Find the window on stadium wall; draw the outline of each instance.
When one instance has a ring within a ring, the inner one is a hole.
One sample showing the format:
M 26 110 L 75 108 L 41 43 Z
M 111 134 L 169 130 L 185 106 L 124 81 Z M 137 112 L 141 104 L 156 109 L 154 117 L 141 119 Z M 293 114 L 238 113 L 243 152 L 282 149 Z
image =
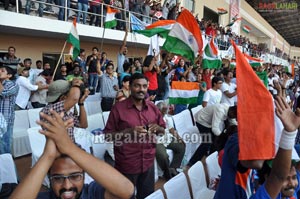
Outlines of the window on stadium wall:
M 59 59 L 60 55 L 61 54 L 43 53 L 43 63 L 48 62 L 50 64 L 52 72 L 53 72 Z M 59 64 L 64 63 L 64 55 L 63 57 Z
M 206 20 L 212 20 L 213 23 L 219 23 L 219 15 L 215 12 L 207 7 L 204 6 L 203 18 Z

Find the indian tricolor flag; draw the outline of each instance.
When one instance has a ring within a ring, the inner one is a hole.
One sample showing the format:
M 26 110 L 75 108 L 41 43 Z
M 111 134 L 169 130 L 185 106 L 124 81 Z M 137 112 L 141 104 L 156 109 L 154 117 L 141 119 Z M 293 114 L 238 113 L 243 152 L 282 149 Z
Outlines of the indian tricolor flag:
M 80 43 L 78 34 L 76 26 L 76 17 L 73 21 L 70 32 L 67 38 L 67 42 L 71 44 L 72 45 L 71 48 L 70 52 L 71 50 L 73 60 L 75 60 L 78 56 L 80 53 Z
M 244 54 L 244 55 L 246 59 L 247 61 L 248 59 L 248 63 L 253 67 L 257 67 L 262 65 L 263 62 L 264 61 L 258 58 L 251 57 L 251 56 L 245 53 Z
M 252 30 L 251 29 L 249 26 L 245 25 L 244 25 L 242 29 L 244 32 L 248 33 Z
M 233 41 L 231 42 L 235 50 L 236 60 L 237 96 L 238 100 L 237 113 L 238 128 L 239 150 L 239 160 L 259 160 L 272 159 L 275 154 L 275 121 L 273 100 L 271 95 L 262 82 L 255 73 L 251 66 L 249 64 L 245 57 Z
M 166 38 L 168 34 L 172 28 L 176 21 L 174 20 L 162 20 L 158 21 L 153 23 L 153 24 L 146 26 L 144 30 L 136 30 L 135 32 L 142 34 L 148 37 L 152 37 L 154 35 L 158 34 L 163 37 Z
M 199 91 L 199 83 L 193 82 L 187 82 L 173 81 L 172 83 L 170 92 L 169 97 L 169 103 L 172 104 L 196 104 Z
M 115 14 L 119 11 L 116 9 L 114 9 L 109 6 L 107 6 L 107 11 L 105 21 L 105 28 L 113 28 L 117 26 L 117 22 L 115 16 Z
M 163 43 L 163 48 L 167 51 L 174 54 L 180 55 L 186 58 L 192 62 L 194 62 L 195 56 L 196 58 L 199 53 L 200 55 L 203 47 L 203 44 L 201 32 L 199 28 L 199 26 L 194 16 L 186 9 L 184 9 L 181 13 L 177 19 L 175 24 L 174 24 L 172 29 L 169 33 L 164 44 Z
M 216 44 L 214 42 L 214 36 L 206 46 L 203 53 L 202 65 L 204 69 L 208 68 L 213 69 L 217 69 L 221 67 L 222 66 L 222 62 L 220 56 L 218 54 L 218 48 Z

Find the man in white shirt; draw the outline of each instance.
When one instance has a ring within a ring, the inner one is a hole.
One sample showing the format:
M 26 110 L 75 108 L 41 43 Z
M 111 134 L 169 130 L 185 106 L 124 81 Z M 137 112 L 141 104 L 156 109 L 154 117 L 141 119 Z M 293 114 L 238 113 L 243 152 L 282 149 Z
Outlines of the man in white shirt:
M 222 95 L 221 103 L 222 103 L 226 104 L 230 106 L 234 106 L 234 96 L 238 95 L 237 94 L 236 88 L 237 88 L 236 84 L 232 83 L 231 81 L 233 77 L 233 73 L 229 70 L 226 70 L 222 73 L 224 74 L 225 82 L 224 81 L 221 87 Z
M 215 104 L 219 104 L 221 102 L 222 94 L 221 90 L 220 89 L 223 83 L 223 79 L 220 77 L 213 77 L 212 82 L 212 88 L 206 91 L 204 94 L 202 105 L 204 107 Z
M 215 138 L 221 134 L 225 127 L 225 120 L 229 119 L 227 120 L 232 124 L 236 124 L 237 110 L 237 106 L 233 106 L 229 107 L 227 104 L 217 104 L 209 106 L 203 108 L 195 114 L 196 125 L 198 128 L 202 138 L 202 142 L 195 152 L 187 165 L 189 167 L 190 167 L 205 156 L 207 156 L 215 151 L 215 146 L 213 145 Z
M 16 83 L 19 87 L 19 91 L 17 96 L 16 99 L 16 103 L 15 110 L 21 110 L 26 109 L 31 93 L 31 91 L 36 91 L 42 89 L 46 89 L 47 87 L 40 82 L 37 82 L 37 85 L 33 85 L 28 78 L 29 76 L 29 69 L 25 67 L 24 67 L 19 70 L 19 75 L 20 75 L 16 81 Z

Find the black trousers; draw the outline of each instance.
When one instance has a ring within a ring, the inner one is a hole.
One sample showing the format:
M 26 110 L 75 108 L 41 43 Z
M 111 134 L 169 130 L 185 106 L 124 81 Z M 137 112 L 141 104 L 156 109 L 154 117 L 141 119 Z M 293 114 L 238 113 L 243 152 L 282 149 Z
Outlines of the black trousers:
M 208 128 L 196 122 L 196 125 L 201 135 L 202 134 L 207 134 L 211 135 L 211 140 L 207 142 L 201 143 L 191 158 L 188 163 L 188 166 L 192 166 L 193 165 L 198 161 L 199 161 L 205 156 L 207 156 L 212 153 L 215 152 L 215 149 L 213 144 L 215 139 L 215 135 L 212 133 L 211 128 Z
M 107 111 L 111 111 L 112 105 L 113 107 L 114 98 L 112 98 L 102 97 L 101 104 L 101 106 L 102 112 Z
M 143 199 L 154 192 L 155 181 L 154 172 L 154 165 L 152 165 L 146 172 L 138 174 L 122 174 L 125 176 L 133 183 L 136 189 L 136 199 Z

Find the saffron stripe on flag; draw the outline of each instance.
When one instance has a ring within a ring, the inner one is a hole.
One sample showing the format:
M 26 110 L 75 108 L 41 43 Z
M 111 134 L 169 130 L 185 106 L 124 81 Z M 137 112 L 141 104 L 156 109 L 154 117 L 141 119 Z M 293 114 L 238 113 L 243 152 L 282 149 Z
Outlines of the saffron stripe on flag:
M 239 160 L 259 160 L 272 159 L 275 154 L 275 135 L 274 112 L 273 99 L 270 93 L 252 69 L 245 57 L 232 40 L 231 42 L 235 50 L 236 60 L 236 73 L 238 89 L 237 90 L 237 94 L 238 100 L 243 102 L 238 104 L 237 109 L 239 149 Z

